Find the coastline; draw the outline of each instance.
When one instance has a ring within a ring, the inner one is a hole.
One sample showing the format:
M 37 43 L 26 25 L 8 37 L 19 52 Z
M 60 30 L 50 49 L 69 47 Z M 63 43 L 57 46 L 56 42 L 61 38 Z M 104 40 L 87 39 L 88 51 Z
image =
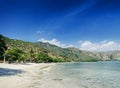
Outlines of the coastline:
M 47 77 L 50 73 L 50 71 L 53 65 L 57 64 L 55 63 L 39 63 L 41 64 L 30 63 L 23 65 L 25 64 L 6 64 L 0 63 L 0 88 L 34 88 L 35 85 L 36 87 L 38 82 L 39 84 L 37 85 L 43 84 L 41 83 L 47 82 L 44 80 L 47 80 L 46 75 Z

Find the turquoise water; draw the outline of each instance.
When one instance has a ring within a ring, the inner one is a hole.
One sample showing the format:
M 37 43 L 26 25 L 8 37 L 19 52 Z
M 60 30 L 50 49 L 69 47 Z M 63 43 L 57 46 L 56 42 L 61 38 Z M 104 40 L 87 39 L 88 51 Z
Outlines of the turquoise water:
M 105 62 L 87 62 L 73 63 L 69 63 L 59 64 L 55 66 L 52 70 L 53 74 L 53 78 L 60 83 L 61 83 L 62 87 L 60 88 L 120 88 L 120 61 L 107 61 Z

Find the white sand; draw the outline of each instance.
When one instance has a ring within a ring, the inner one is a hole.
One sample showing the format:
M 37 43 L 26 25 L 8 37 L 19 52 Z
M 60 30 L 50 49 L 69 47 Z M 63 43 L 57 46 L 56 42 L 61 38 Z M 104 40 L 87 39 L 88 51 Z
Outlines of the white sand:
M 28 65 L 14 64 L 6 64 L 0 63 L 0 88 L 49 88 L 49 85 L 44 85 L 44 83 L 49 83 L 49 79 L 48 81 L 47 77 L 49 74 L 51 67 L 55 64 L 53 63 L 43 63 L 37 64 L 29 63 Z M 19 70 L 24 72 L 20 73 L 19 73 Z M 15 74 L 13 75 L 10 74 Z M 52 85 L 51 83 L 50 85 Z

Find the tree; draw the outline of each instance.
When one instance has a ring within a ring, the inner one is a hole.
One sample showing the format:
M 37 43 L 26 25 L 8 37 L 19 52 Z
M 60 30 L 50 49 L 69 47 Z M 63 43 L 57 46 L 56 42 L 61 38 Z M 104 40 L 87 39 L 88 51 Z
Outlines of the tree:
M 8 63 L 15 62 L 13 61 L 17 62 L 21 62 L 19 61 L 23 60 L 23 57 L 25 59 L 23 55 L 24 55 L 24 52 L 22 50 L 15 48 L 11 49 L 8 49 L 5 53 L 4 55 L 5 57 L 8 61 Z
M 3 59 L 3 55 L 7 49 L 6 44 L 4 40 L 2 35 L 0 35 L 0 59 L 4 60 Z
M 19 57 L 18 62 L 22 61 L 24 64 L 26 61 L 26 54 L 20 54 L 20 59 Z
M 38 54 L 36 58 L 37 58 L 36 61 L 37 63 L 46 62 L 53 62 L 53 58 L 49 57 L 47 54 L 41 53 L 39 54 Z
M 34 56 L 34 51 L 31 49 L 29 52 L 30 58 L 30 62 L 32 62 L 32 58 L 33 59 L 35 55 Z

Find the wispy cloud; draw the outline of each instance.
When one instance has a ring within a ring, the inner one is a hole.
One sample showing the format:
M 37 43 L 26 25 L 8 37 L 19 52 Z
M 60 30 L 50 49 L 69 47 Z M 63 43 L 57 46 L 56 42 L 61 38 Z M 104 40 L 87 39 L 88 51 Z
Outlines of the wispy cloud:
M 41 34 L 45 32 L 43 31 L 41 31 L 40 30 L 36 31 L 37 34 Z
M 83 50 L 92 51 L 107 51 L 120 50 L 120 43 L 113 41 L 108 41 L 104 40 L 106 41 L 102 41 L 98 43 L 93 42 L 89 41 L 80 41 L 79 44 L 80 44 L 79 49 Z
M 52 32 L 48 32 L 43 30 L 40 30 L 36 31 L 36 34 L 40 35 L 44 35 L 44 34 L 48 35 L 52 35 L 54 33 Z

